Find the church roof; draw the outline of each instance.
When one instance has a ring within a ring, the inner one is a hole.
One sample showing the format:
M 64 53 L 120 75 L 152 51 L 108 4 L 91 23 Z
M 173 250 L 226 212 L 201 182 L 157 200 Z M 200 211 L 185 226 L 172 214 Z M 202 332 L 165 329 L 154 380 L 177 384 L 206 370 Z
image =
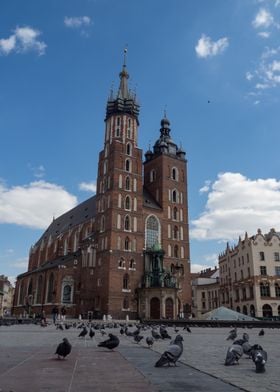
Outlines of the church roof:
M 78 225 L 90 220 L 90 219 L 95 217 L 96 213 L 96 196 L 92 196 L 92 197 L 81 203 L 72 209 L 68 211 L 54 220 L 47 229 L 39 240 L 39 243 L 43 238 L 47 239 L 50 236 L 55 237 Z
M 157 202 L 145 187 L 143 187 L 143 206 L 145 207 L 152 208 L 160 210 L 161 208 Z

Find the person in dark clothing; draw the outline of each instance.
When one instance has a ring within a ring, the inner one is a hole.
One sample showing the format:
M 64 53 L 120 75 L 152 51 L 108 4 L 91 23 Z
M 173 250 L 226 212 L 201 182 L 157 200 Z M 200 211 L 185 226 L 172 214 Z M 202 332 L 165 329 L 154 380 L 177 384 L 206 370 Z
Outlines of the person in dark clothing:
M 58 309 L 56 305 L 52 310 L 52 316 L 54 325 L 55 324 L 58 316 Z

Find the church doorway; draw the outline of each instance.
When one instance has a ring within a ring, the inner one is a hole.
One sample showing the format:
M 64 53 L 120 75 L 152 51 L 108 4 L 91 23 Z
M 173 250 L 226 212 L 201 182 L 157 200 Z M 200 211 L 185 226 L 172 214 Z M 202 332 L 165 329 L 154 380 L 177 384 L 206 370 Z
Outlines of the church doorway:
M 174 319 L 174 309 L 173 302 L 172 298 L 167 298 L 165 304 L 165 315 L 167 319 Z
M 153 319 L 160 319 L 160 300 L 157 298 L 155 297 L 151 299 L 150 304 L 150 318 Z

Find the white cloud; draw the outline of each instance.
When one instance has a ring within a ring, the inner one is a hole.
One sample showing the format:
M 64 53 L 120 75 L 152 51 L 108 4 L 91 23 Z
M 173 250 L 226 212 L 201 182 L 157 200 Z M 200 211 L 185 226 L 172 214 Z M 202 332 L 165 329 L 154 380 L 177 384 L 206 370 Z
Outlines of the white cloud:
M 34 177 L 39 178 L 41 178 L 45 176 L 45 169 L 43 165 L 41 165 L 34 167 L 30 164 L 28 164 L 29 169 L 33 172 Z
M 266 31 L 261 31 L 263 32 L 259 32 L 258 35 L 263 38 L 269 38 L 271 33 Z
M 43 41 L 39 41 L 38 38 L 41 34 L 41 32 L 28 26 L 24 27 L 17 27 L 14 32 L 11 36 L 5 39 L 0 39 L 0 54 L 8 55 L 13 51 L 17 53 L 23 53 L 31 51 L 35 51 L 39 55 L 43 55 L 47 46 Z
M 210 188 L 211 181 L 207 180 L 206 182 L 205 180 L 205 183 L 203 187 L 199 189 L 200 194 L 201 193 L 205 193 L 209 191 L 209 186 Z
M 191 229 L 190 234 L 193 239 L 204 240 L 223 240 L 221 241 L 235 240 L 246 231 L 252 234 L 256 232 L 257 228 L 261 227 L 263 231 L 279 226 L 280 218 L 280 182 L 275 179 L 263 179 L 251 180 L 239 173 L 234 173 L 229 172 L 219 174 L 215 182 L 212 183 L 211 188 L 208 194 L 208 199 L 204 211 L 199 217 L 191 222 Z
M 255 28 L 267 28 L 274 24 L 274 19 L 272 14 L 267 10 L 263 8 L 260 8 L 254 19 L 252 23 Z
M 67 15 L 64 19 L 64 25 L 70 28 L 78 28 L 88 26 L 91 24 L 91 18 L 87 16 L 77 17 L 67 17 Z
M 213 265 L 212 267 L 208 265 L 191 263 L 191 273 L 199 273 L 204 270 L 208 268 L 213 268 Z
M 79 189 L 83 191 L 87 191 L 91 192 L 96 193 L 96 183 L 94 182 L 83 182 L 79 184 Z
M 254 76 L 251 72 L 247 72 L 246 75 L 246 79 L 250 81 L 251 80 L 255 77 Z
M 33 182 L 27 185 L 10 187 L 10 189 L 2 183 L 0 183 L 0 223 L 13 224 L 32 228 L 45 229 L 50 223 L 53 215 L 58 216 L 77 205 L 77 198 L 69 193 L 61 186 L 43 181 L 44 180 Z
M 23 257 L 23 258 L 16 260 L 12 265 L 12 266 L 26 271 L 28 266 L 28 259 L 27 257 Z
M 196 52 L 198 57 L 202 58 L 206 58 L 212 56 L 218 55 L 218 54 L 223 52 L 228 46 L 229 42 L 227 37 L 221 38 L 220 39 L 216 41 L 212 41 L 212 39 L 204 34 L 203 33 L 200 39 L 199 39 L 195 49 Z

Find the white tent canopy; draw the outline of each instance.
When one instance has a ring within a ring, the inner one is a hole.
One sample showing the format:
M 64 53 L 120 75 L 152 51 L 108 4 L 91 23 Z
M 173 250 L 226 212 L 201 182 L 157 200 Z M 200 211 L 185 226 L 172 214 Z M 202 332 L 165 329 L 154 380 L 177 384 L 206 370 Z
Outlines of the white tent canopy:
M 252 317 L 235 311 L 225 307 L 220 307 L 218 308 L 213 310 L 202 315 L 201 318 L 205 320 L 231 320 L 250 321 L 258 321 L 257 319 Z

